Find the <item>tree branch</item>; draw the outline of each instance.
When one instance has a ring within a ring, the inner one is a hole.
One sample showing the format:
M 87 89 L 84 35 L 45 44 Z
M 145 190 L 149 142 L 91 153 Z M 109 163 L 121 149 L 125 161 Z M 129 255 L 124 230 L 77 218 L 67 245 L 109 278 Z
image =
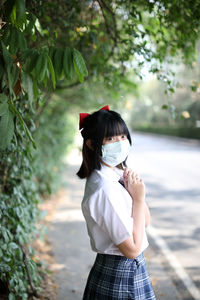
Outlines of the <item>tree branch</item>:
M 34 122 L 37 128 L 39 127 L 39 123 L 38 122 L 41 115 L 48 105 L 52 98 L 51 95 L 52 94 L 50 90 L 48 93 L 47 91 L 46 97 L 45 95 L 46 100 L 41 108 L 38 109 L 36 117 L 34 118 Z M 72 88 L 79 85 L 80 84 L 82 83 L 78 81 L 79 82 L 76 82 L 70 85 L 59 87 L 57 85 L 56 90 L 58 90 L 67 89 Z M 89 78 L 88 76 L 84 81 L 84 82 L 88 80 Z
M 101 1 L 103 5 L 110 14 L 114 17 L 115 17 L 115 14 L 106 3 L 104 0 L 99 0 Z
M 97 1 L 99 4 L 103 17 L 105 22 L 106 30 L 108 34 L 109 35 L 113 38 L 112 34 L 107 21 L 107 18 L 104 12 L 103 6 L 100 0 L 97 0 Z
M 103 14 L 104 8 L 111 16 L 113 21 L 113 25 L 115 26 L 112 27 L 114 31 L 114 36 L 112 36 L 113 39 L 116 44 L 117 42 L 118 37 L 117 30 L 116 17 L 114 12 L 112 10 L 106 3 L 104 0 L 97 0 L 101 8 L 103 16 L 105 16 L 104 12 Z
M 118 36 L 117 31 L 117 27 L 115 14 L 105 2 L 104 0 L 97 0 L 98 3 L 102 13 L 105 23 L 106 30 L 109 36 L 110 36 L 114 43 L 110 53 L 108 56 L 107 61 L 113 55 L 114 51 L 114 50 L 117 46 Z M 115 26 L 111 26 L 108 21 L 108 19 L 105 13 L 105 10 L 110 14 L 113 21 L 113 25 Z M 114 34 L 113 33 L 110 28 L 110 27 L 113 28 Z
M 79 82 L 76 82 L 72 84 L 64 86 L 56 86 L 56 90 L 60 90 L 65 89 L 72 88 L 79 85 L 80 84 L 82 83 L 78 81 Z M 84 81 L 84 82 L 88 80 L 89 78 L 88 76 Z
M 28 277 L 29 282 L 32 292 L 32 296 L 36 296 L 34 297 L 39 298 L 38 292 L 37 291 L 33 283 L 30 273 L 28 268 L 27 257 L 26 253 L 23 247 L 23 246 L 20 245 L 21 249 L 23 253 L 23 260 L 25 267 L 26 272 Z
M 51 99 L 51 91 L 49 91 L 48 93 L 47 91 L 46 97 L 45 95 L 46 100 L 42 107 L 37 110 L 37 114 L 35 118 L 34 117 L 34 122 L 37 128 L 39 127 L 39 125 L 38 121 L 40 116 L 46 107 L 49 103 Z

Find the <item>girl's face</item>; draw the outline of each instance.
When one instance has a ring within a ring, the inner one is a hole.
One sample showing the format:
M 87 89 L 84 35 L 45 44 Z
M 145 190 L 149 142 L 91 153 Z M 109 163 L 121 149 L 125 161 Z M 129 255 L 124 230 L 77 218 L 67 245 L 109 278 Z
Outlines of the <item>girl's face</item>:
M 123 134 L 121 135 L 114 136 L 110 137 L 105 137 L 103 140 L 103 145 L 108 144 L 114 143 L 120 141 L 127 140 L 127 135 Z

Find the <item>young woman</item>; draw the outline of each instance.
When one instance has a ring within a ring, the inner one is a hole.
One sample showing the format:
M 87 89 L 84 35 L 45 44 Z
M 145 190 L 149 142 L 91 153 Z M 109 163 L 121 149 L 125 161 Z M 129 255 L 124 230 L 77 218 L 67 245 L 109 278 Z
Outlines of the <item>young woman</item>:
M 84 195 L 82 203 L 82 211 L 86 221 L 87 228 L 92 250 L 97 252 L 96 259 L 92 268 L 89 274 L 83 297 L 83 300 L 132 300 L 156 300 L 149 277 L 146 270 L 145 261 L 143 251 L 147 248 L 148 244 L 145 228 L 149 223 L 150 215 L 148 208 L 145 202 L 145 186 L 142 180 L 137 173 L 126 167 L 126 159 L 129 153 L 131 145 L 131 136 L 125 123 L 117 112 L 109 110 L 108 105 L 90 115 L 88 114 L 80 114 L 80 127 L 83 140 L 83 150 L 82 148 L 83 162 L 77 174 L 80 178 L 87 178 Z

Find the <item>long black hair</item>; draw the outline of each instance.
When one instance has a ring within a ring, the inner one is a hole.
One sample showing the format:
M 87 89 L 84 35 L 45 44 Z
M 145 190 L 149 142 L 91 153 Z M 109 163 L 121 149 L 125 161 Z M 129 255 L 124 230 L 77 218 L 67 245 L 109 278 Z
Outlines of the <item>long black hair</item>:
M 103 143 L 103 139 L 106 137 L 118 136 L 123 134 L 126 135 L 131 145 L 132 144 L 130 134 L 128 129 L 125 123 L 121 117 L 119 113 L 111 110 L 99 110 L 90 115 L 84 119 L 83 124 L 83 128 L 81 132 L 83 139 L 83 143 L 82 154 L 83 160 L 80 168 L 77 174 L 80 178 L 88 178 L 94 169 L 101 170 L 101 148 Z M 86 142 L 88 139 L 91 140 L 91 149 L 87 146 Z M 123 164 L 126 166 L 126 162 L 124 160 Z

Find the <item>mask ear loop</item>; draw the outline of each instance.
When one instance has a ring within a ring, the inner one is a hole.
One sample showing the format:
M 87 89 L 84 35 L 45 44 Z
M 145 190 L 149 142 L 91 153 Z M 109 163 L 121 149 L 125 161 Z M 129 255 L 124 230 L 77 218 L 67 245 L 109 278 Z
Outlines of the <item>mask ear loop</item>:
M 126 168 L 123 163 L 122 161 L 121 165 L 123 172 Z M 126 157 L 126 159 L 127 159 L 127 158 Z
M 123 164 L 123 163 L 118 164 L 121 166 L 120 170 L 121 168 L 124 172 L 125 168 Z

